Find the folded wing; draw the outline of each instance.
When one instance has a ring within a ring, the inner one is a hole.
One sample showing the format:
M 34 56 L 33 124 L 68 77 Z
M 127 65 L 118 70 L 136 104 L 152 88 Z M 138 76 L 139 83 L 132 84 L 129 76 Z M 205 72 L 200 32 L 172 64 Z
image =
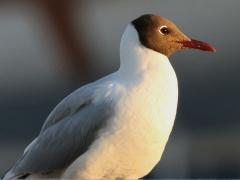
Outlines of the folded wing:
M 71 94 L 66 98 L 54 109 L 45 122 L 38 137 L 27 147 L 23 155 L 6 175 L 3 179 L 10 179 L 20 177 L 31 174 L 45 174 L 63 170 L 76 159 L 84 153 L 97 137 L 100 129 L 104 128 L 108 121 L 114 114 L 112 98 L 99 98 L 96 92 L 106 92 L 100 89 L 103 87 L 89 84 L 89 85 L 84 87 Z M 111 93 L 109 88 L 106 93 Z

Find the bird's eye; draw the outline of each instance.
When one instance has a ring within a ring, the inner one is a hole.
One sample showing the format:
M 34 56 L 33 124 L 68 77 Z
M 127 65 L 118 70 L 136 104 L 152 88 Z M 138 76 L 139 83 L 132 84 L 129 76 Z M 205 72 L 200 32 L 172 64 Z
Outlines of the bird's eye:
M 159 32 L 163 35 L 165 35 L 169 34 L 170 31 L 169 30 L 167 26 L 161 26 L 159 31 L 161 31 Z

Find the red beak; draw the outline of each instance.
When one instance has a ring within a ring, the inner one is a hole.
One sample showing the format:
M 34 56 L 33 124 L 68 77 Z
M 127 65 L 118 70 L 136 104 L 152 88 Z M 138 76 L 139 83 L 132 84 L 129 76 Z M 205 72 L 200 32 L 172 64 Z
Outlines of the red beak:
M 179 44 L 180 42 L 183 46 L 183 48 L 187 48 L 198 49 L 203 51 L 216 52 L 216 49 L 211 45 L 205 42 L 203 42 L 196 40 L 192 39 L 189 41 L 178 41 Z

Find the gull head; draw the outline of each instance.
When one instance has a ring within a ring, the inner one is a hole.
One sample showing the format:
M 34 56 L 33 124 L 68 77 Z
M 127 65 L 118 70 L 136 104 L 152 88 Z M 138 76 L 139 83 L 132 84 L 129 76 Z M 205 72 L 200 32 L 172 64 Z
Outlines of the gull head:
M 213 46 L 205 42 L 200 41 L 193 39 L 190 38 L 183 33 L 174 23 L 167 19 L 163 17 L 150 14 L 146 14 L 141 16 L 133 21 L 132 20 L 132 24 L 135 28 L 138 33 L 139 40 L 141 44 L 147 48 L 151 49 L 162 54 L 167 56 L 168 57 L 175 53 L 176 51 L 184 49 L 198 49 L 204 51 L 215 52 L 216 50 Z

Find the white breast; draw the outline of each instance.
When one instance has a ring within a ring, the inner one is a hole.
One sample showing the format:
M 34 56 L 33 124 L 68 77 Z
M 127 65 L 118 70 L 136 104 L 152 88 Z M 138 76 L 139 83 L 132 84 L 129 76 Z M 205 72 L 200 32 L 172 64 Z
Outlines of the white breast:
M 162 74 L 155 73 L 146 75 L 138 85 L 133 87 L 128 87 L 122 96 L 118 95 L 117 112 L 116 116 L 110 120 L 110 124 L 101 132 L 100 137 L 91 147 L 89 151 L 73 163 L 70 175 L 82 179 L 87 179 L 103 177 L 110 179 L 114 179 L 118 177 L 125 178 L 138 178 L 142 177 L 151 171 L 154 166 L 158 163 L 160 159 L 166 144 L 174 122 L 177 104 L 177 81 L 174 72 L 163 78 L 152 78 Z

